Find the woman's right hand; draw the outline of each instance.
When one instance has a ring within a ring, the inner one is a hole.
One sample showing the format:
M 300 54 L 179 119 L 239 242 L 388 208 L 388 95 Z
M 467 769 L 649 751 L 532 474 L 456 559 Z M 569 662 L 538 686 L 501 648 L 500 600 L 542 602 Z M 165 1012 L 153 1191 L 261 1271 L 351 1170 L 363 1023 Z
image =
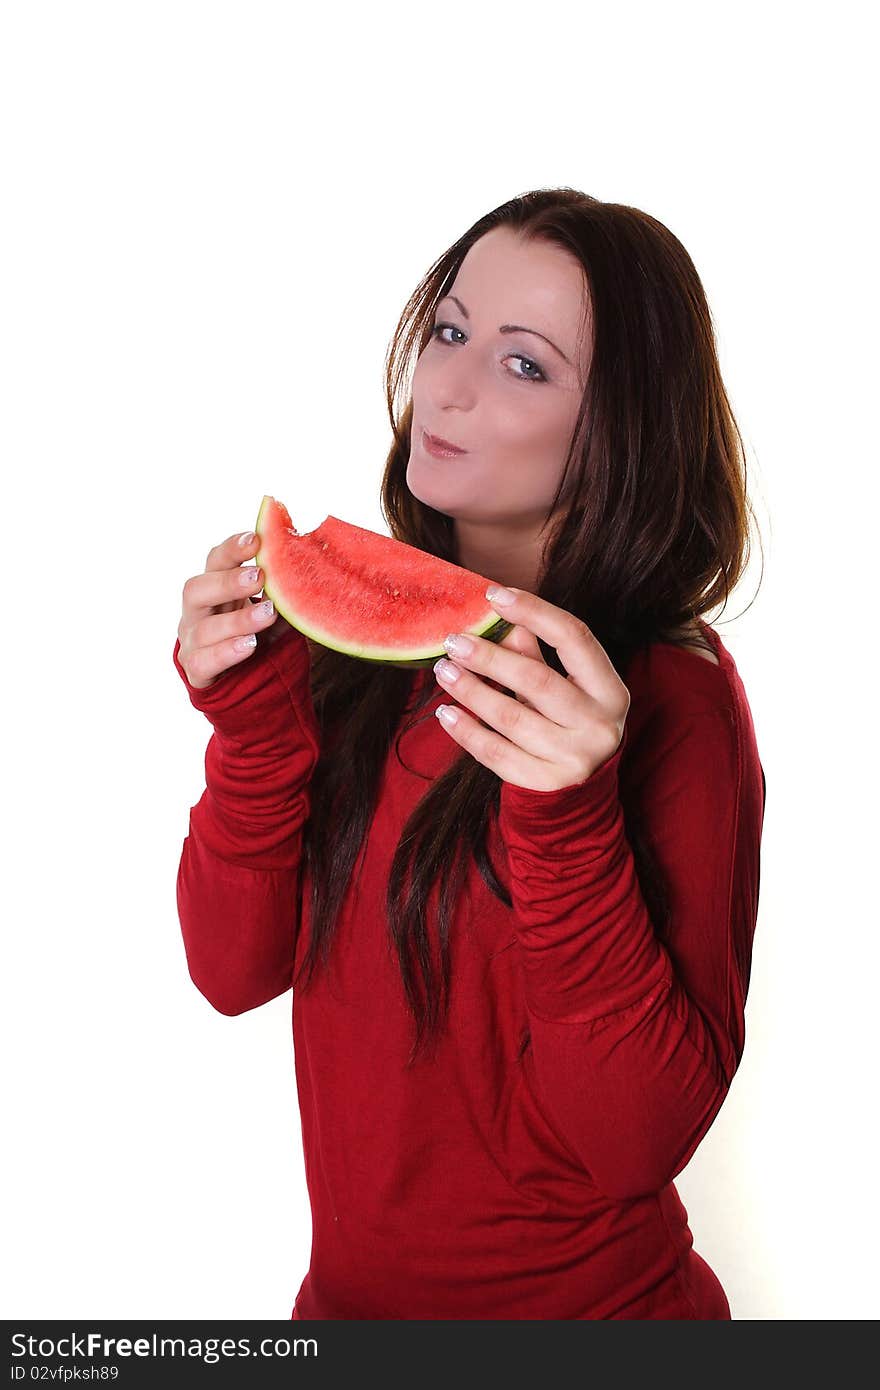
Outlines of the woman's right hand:
M 254 557 L 260 547 L 260 536 L 246 532 L 252 538 L 244 545 L 236 534 L 210 550 L 204 572 L 186 580 L 183 589 L 182 614 L 178 628 L 179 650 L 178 659 L 191 685 L 198 689 L 208 688 L 227 669 L 246 660 L 256 648 L 256 634 L 266 632 L 265 642 L 276 639 L 282 625 L 272 630 L 278 615 L 268 599 L 271 611 L 266 613 L 262 603 L 253 601 L 263 582 L 262 572 L 253 566 L 240 567 L 240 562 Z M 253 639 L 250 645 L 241 640 L 249 637 Z

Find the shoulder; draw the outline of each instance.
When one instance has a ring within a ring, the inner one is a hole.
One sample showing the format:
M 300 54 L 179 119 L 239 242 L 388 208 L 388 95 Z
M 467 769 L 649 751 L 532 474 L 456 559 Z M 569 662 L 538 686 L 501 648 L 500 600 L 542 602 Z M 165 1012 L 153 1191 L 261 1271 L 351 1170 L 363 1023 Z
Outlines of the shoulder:
M 628 736 L 626 767 L 621 769 L 623 781 L 630 790 L 667 775 L 661 769 L 686 769 L 694 779 L 701 778 L 717 785 L 725 781 L 736 784 L 744 777 L 760 796 L 762 772 L 748 697 L 732 654 L 715 631 L 701 623 L 703 637 L 714 649 L 718 664 L 700 659 L 694 651 L 666 642 L 653 642 L 632 657 L 624 677 L 631 699 L 627 722 Z
M 706 660 L 688 645 L 664 641 L 653 642 L 633 655 L 624 678 L 631 697 L 628 719 L 630 751 L 638 762 L 645 756 L 650 763 L 664 748 L 675 745 L 711 742 L 723 730 L 734 732 L 737 720 L 737 692 L 733 659 L 716 633 L 705 627 L 701 645 L 713 648 L 714 661 Z
M 644 825 L 649 841 L 677 860 L 683 877 L 695 872 L 695 862 L 712 863 L 715 852 L 726 845 L 730 855 L 725 862 L 739 869 L 742 893 L 756 896 L 766 785 L 749 699 L 734 658 L 717 633 L 704 627 L 705 634 L 716 650 L 718 665 L 701 660 L 692 652 L 664 643 L 652 643 L 634 655 L 624 678 L 632 698 L 627 719 L 627 750 L 620 769 L 620 793 L 631 824 Z
M 670 633 L 670 641 L 658 645 L 669 646 L 674 650 L 683 649 L 719 667 L 720 661 L 713 640 L 720 641 L 712 629 L 698 619 L 694 622 Z
M 630 660 L 624 678 L 634 701 L 646 706 L 668 705 L 681 712 L 730 710 L 736 700 L 738 678 L 733 658 L 716 632 L 706 624 L 675 640 L 658 640 L 637 651 Z

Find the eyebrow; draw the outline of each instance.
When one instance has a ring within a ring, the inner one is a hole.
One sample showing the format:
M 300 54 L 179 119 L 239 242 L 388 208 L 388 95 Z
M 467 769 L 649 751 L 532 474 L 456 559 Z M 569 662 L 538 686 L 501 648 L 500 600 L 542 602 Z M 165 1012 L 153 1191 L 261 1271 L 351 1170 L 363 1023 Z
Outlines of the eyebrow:
M 528 333 L 541 339 L 551 347 L 571 366 L 570 359 L 559 349 L 557 345 L 544 335 L 536 331 L 521 325 L 509 324 L 500 325 L 499 332 L 503 333 L 520 332 Z M 469 314 L 462 302 L 455 296 L 450 293 L 440 298 L 438 305 L 444 299 L 451 299 L 457 306 L 465 319 L 469 319 Z

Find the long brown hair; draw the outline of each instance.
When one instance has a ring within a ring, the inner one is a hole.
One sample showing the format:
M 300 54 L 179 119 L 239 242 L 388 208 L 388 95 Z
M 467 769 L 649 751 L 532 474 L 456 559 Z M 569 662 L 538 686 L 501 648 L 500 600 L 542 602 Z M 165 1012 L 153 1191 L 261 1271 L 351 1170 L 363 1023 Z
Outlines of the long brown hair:
M 632 653 L 655 640 L 677 641 L 679 631 L 728 598 L 748 564 L 750 506 L 747 495 L 745 449 L 721 378 L 711 317 L 702 283 L 687 251 L 667 227 L 643 211 L 565 187 L 537 190 L 512 198 L 475 222 L 428 270 L 408 300 L 394 333 L 385 362 L 386 397 L 393 438 L 382 482 L 381 509 L 393 537 L 458 564 L 453 521 L 415 498 L 406 485 L 412 406 L 409 384 L 413 362 L 429 341 L 434 307 L 452 283 L 469 249 L 487 232 L 503 224 L 528 239 L 552 242 L 576 256 L 585 271 L 592 309 L 593 348 L 591 365 L 563 474 L 546 518 L 562 507 L 561 520 L 546 536 L 538 595 L 583 619 L 602 644 L 622 679 Z M 338 914 L 371 819 L 384 766 L 413 688 L 414 672 L 360 661 L 310 641 L 312 694 L 323 746 L 311 783 L 311 813 L 304 829 L 304 862 L 311 874 L 311 939 L 293 988 L 308 987 L 319 959 L 326 968 Z M 490 816 L 497 815 L 502 780 L 463 749 L 446 773 L 432 780 L 404 827 L 392 861 L 384 908 L 416 1034 L 408 1065 L 435 1045 L 447 1012 L 451 982 L 450 925 L 470 853 L 490 890 L 509 907 L 512 901 L 491 863 L 486 838 Z M 663 884 L 638 826 L 627 820 L 627 833 L 653 923 L 662 932 L 667 910 Z M 438 691 L 429 678 L 412 706 L 415 716 Z M 564 674 L 556 652 L 540 642 L 545 661 Z M 427 901 L 440 883 L 435 923 Z

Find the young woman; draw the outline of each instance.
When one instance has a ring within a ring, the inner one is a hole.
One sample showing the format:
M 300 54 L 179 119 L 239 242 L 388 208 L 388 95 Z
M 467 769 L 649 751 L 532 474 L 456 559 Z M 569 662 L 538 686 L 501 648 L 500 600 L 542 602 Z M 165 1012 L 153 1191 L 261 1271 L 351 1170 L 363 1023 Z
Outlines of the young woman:
M 643 212 L 565 188 L 518 196 L 481 219 L 432 266 L 407 304 L 389 351 L 386 394 L 394 437 L 381 490 L 391 535 L 493 579 L 496 610 L 515 624 L 502 642 L 449 643 L 455 664 L 414 672 L 363 663 L 312 643 L 257 601 L 256 536 L 231 537 L 211 551 L 204 573 L 187 580 L 173 660 L 194 704 L 211 722 L 204 795 L 192 810 L 177 883 L 181 927 L 192 981 L 220 1012 L 237 1015 L 292 989 L 295 1062 L 313 1232 L 310 1268 L 297 1291 L 294 1319 L 730 1319 L 722 1284 L 697 1252 L 675 1184 L 723 1104 L 743 1052 L 745 1006 L 758 901 L 764 784 L 748 700 L 732 656 L 702 615 L 726 598 L 746 567 L 749 512 L 742 445 L 721 380 L 705 293 L 687 252 L 667 228 Z

